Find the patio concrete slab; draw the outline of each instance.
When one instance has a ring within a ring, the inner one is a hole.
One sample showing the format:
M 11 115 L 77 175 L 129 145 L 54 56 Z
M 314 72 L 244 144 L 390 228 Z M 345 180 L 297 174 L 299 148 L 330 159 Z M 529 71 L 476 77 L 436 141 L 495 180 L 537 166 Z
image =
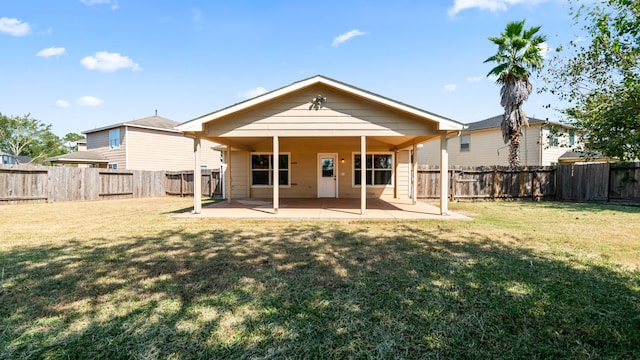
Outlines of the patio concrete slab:
M 233 200 L 230 204 L 226 201 L 205 206 L 199 215 L 187 212 L 172 216 L 172 219 L 213 218 L 260 219 L 315 219 L 338 220 L 344 219 L 357 220 L 369 220 L 373 219 L 388 220 L 412 220 L 427 219 L 450 220 L 467 220 L 471 218 L 452 212 L 446 215 L 441 215 L 438 207 L 419 201 L 413 205 L 410 199 L 367 199 L 367 205 L 366 214 L 360 214 L 360 199 L 290 198 L 280 199 L 280 205 L 277 215 L 274 211 L 271 199 L 245 199 Z

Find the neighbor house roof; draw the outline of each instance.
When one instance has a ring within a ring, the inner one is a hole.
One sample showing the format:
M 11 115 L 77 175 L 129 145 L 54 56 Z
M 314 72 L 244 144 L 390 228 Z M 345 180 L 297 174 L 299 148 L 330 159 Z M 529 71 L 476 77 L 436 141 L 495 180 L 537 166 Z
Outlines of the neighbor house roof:
M 92 133 L 109 129 L 112 129 L 124 126 L 139 128 L 149 129 L 173 132 L 179 132 L 174 128 L 181 123 L 158 116 L 151 116 L 126 122 L 122 122 L 90 130 L 83 131 L 83 135 L 84 134 Z
M 180 124 L 177 129 L 184 132 L 198 132 L 203 130 L 203 124 L 208 122 L 277 98 L 310 86 L 320 84 L 335 88 L 342 91 L 388 107 L 398 111 L 409 113 L 420 118 L 426 119 L 437 122 L 439 130 L 460 130 L 464 129 L 464 125 L 456 121 L 380 95 L 353 86 L 336 80 L 319 75 L 301 80 L 280 88 L 202 116 Z
M 105 156 L 98 152 L 94 151 L 79 151 L 49 158 L 45 160 L 46 162 L 59 163 L 71 163 L 76 164 L 85 163 L 89 164 L 94 163 L 108 163 L 109 161 Z
M 500 128 L 502 123 L 503 115 L 499 115 L 483 120 L 467 124 L 466 123 L 467 127 L 464 131 L 466 132 L 496 128 Z M 565 124 L 548 120 L 544 120 L 530 117 L 528 119 L 530 125 L 537 124 L 549 124 L 566 127 L 572 127 L 571 125 Z
M 0 151 L 0 156 L 4 156 L 13 157 L 11 158 L 17 159 L 18 163 L 28 163 L 32 161 L 32 158 L 28 156 L 24 155 L 20 155 L 16 156 L 11 154 Z
M 588 162 L 616 162 L 619 160 L 615 158 L 608 157 L 598 152 L 575 151 L 571 151 L 571 150 L 566 152 L 558 158 L 558 162 L 563 163 Z

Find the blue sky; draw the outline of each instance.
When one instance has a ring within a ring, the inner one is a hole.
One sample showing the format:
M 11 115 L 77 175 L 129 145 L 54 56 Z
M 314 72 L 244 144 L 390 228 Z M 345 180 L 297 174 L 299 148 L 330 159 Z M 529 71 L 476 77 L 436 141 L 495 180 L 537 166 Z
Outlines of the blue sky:
M 0 79 L 0 112 L 6 115 L 23 115 L 27 113 L 47 124 L 60 136 L 153 115 L 156 108 L 161 116 L 183 122 L 254 96 L 318 74 L 466 123 L 480 120 L 503 113 L 499 101 L 499 86 L 485 76 L 492 66 L 482 62 L 495 53 L 496 47 L 486 38 L 499 35 L 507 22 L 526 19 L 526 27 L 541 26 L 551 49 L 575 37 L 580 31 L 572 25 L 566 0 L 336 0 L 315 1 L 119 0 L 1 0 L 0 13 Z M 545 104 L 558 105 L 555 98 L 533 92 L 524 109 L 530 117 L 558 119 L 554 111 L 543 108 Z M 534 79 L 534 88 L 541 83 Z

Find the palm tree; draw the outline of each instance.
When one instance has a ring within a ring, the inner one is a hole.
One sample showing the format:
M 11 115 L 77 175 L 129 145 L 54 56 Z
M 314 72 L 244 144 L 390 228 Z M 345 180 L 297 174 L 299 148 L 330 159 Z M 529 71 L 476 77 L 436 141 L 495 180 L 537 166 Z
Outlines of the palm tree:
M 492 37 L 488 39 L 498 46 L 498 52 L 484 61 L 498 63 L 486 76 L 496 76 L 496 83 L 501 84 L 501 105 L 505 110 L 501 127 L 504 143 L 509 143 L 509 167 L 520 167 L 520 137 L 523 126 L 528 126 L 528 120 L 521 106 L 528 98 L 533 88 L 529 81 L 530 71 L 537 71 L 542 67 L 543 59 L 541 45 L 547 38 L 543 35 L 536 35 L 541 27 L 533 27 L 527 30 L 524 29 L 525 20 L 518 22 L 511 22 L 506 25 L 506 29 L 502 32 L 500 37 Z

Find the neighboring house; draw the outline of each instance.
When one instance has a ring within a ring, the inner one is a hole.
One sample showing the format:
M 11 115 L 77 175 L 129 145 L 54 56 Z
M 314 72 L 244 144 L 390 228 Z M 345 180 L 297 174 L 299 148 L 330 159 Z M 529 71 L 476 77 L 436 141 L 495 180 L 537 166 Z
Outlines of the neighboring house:
M 0 151 L 0 156 L 1 164 L 8 164 L 10 165 L 15 164 L 19 164 L 30 163 L 32 159 L 30 157 L 21 155 L 17 156 L 11 154 L 5 153 Z
M 361 212 L 365 211 L 367 197 L 390 197 L 415 199 L 415 162 L 409 154 L 417 150 L 417 145 L 431 139 L 452 135 L 463 129 L 463 124 L 449 119 L 323 76 L 315 76 L 183 123 L 177 129 L 194 138 L 195 143 L 206 140 L 226 145 L 225 158 L 227 162 L 225 197 L 229 200 L 240 198 L 272 198 L 276 214 L 280 198 L 361 198 Z M 441 212 L 446 213 L 447 185 L 441 194 Z M 198 213 L 201 201 L 196 196 L 193 209 Z
M 575 154 L 584 147 L 581 139 L 573 127 L 568 125 L 541 119 L 529 118 L 529 127 L 523 127 L 523 133 L 520 138 L 521 164 L 525 166 L 546 166 L 563 162 L 563 156 L 568 161 L 575 162 L 581 158 L 569 157 L 568 153 Z M 499 115 L 482 121 L 466 124 L 466 129 L 448 139 L 449 165 L 474 166 L 508 165 L 508 145 L 504 144 L 500 127 L 503 116 Z M 434 152 L 440 148 L 439 140 L 426 142 L 418 152 L 418 164 L 437 165 L 438 159 Z M 583 157 L 582 161 L 587 161 Z
M 180 123 L 158 115 L 111 125 L 82 132 L 86 135 L 86 151 L 80 151 L 48 159 L 53 163 L 61 163 L 90 164 L 96 167 L 106 167 L 112 169 L 150 170 L 167 170 L 171 171 L 190 170 L 194 168 L 193 147 L 193 140 L 184 136 L 174 128 Z M 202 143 L 202 157 L 200 165 L 203 169 L 219 169 L 221 164 L 220 152 L 213 149 L 217 144 L 207 141 Z
M 81 151 L 86 151 L 86 139 L 78 139 L 80 140 L 66 142 L 63 144 L 67 153 L 69 153 Z

